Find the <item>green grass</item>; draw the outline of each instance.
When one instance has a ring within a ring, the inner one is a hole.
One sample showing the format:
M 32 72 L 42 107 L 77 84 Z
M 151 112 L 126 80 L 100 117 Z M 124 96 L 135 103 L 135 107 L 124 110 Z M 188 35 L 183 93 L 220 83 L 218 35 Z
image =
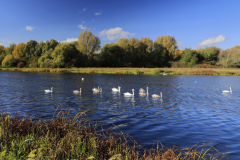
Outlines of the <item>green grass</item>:
M 107 126 L 97 122 L 92 122 L 81 118 L 86 112 L 78 113 L 73 117 L 71 117 L 70 111 L 61 111 L 56 115 L 57 112 L 54 113 L 53 118 L 49 121 L 43 121 L 40 119 L 34 121 L 30 118 L 21 118 L 16 114 L 12 117 L 5 113 L 0 114 L 0 159 L 24 159 L 32 160 L 49 159 L 94 159 L 98 160 L 105 159 L 115 160 L 126 159 L 134 160 L 151 159 L 174 159 L 179 160 L 196 159 L 220 159 L 227 154 L 225 153 L 221 154 L 215 147 L 220 144 L 213 146 L 203 142 L 196 144 L 190 148 L 182 149 L 175 147 L 165 148 L 159 141 L 151 150 L 144 149 L 128 135 L 124 135 L 119 129 L 112 129 L 116 126 Z M 129 142 L 135 145 L 130 147 Z
M 0 71 L 12 71 L 33 72 L 42 72 L 63 73 L 84 73 L 95 74 L 93 73 L 102 74 L 140 74 L 157 75 L 161 75 L 165 73 L 169 75 L 228 75 L 239 76 L 240 74 L 240 69 L 236 68 L 185 68 L 54 68 L 56 69 L 48 68 L 0 68 Z

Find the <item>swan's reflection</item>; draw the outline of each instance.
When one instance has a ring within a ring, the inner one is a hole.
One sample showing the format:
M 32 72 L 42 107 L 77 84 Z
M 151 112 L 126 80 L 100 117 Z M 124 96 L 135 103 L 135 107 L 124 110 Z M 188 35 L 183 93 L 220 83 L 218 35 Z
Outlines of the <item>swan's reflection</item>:
M 120 98 L 120 94 L 121 96 L 120 92 L 116 92 L 112 91 L 113 97 L 116 98 Z
M 130 102 L 135 102 L 134 97 L 135 96 L 124 96 L 126 102 L 132 101 Z
M 50 99 L 54 100 L 53 99 L 53 95 L 52 92 L 45 92 L 46 97 L 48 95 L 50 95 Z
M 155 102 L 160 100 L 161 104 L 163 101 L 162 97 L 152 97 L 152 100 L 155 101 Z

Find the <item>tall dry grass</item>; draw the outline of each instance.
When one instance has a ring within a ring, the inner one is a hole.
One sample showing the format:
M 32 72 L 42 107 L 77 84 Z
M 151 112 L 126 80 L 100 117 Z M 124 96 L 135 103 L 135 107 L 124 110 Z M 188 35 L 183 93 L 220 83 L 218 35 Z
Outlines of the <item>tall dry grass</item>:
M 25 117 L 21 118 L 16 114 L 12 117 L 6 113 L 2 113 L 0 116 L 0 159 L 59 159 L 92 159 L 103 160 L 107 159 L 112 160 L 122 159 L 137 160 L 145 159 L 150 160 L 160 159 L 164 160 L 169 159 L 180 160 L 217 158 L 221 158 L 227 153 L 221 154 L 214 148 L 217 146 L 211 146 L 204 142 L 196 144 L 191 148 L 182 149 L 175 147 L 166 148 L 159 141 L 151 150 L 144 149 L 139 145 L 129 136 L 124 134 L 113 126 L 107 126 L 100 123 L 86 120 L 80 117 L 86 112 L 78 113 L 72 118 L 70 111 L 65 111 L 55 112 L 52 119 L 49 121 L 44 121 L 39 118 L 38 120 L 34 120 Z

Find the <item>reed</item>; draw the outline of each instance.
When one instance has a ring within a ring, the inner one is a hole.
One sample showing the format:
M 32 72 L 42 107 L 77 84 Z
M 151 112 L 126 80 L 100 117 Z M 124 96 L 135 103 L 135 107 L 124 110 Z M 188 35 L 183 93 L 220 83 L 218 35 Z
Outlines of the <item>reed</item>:
M 111 127 L 98 122 L 94 122 L 86 120 L 82 117 L 86 112 L 77 113 L 73 118 L 71 111 L 58 111 L 56 110 L 51 120 L 47 121 L 42 121 L 41 118 L 34 120 L 25 117 L 21 118 L 16 114 L 12 117 L 6 113 L 2 113 L 0 116 L 0 159 L 81 159 L 94 159 L 98 160 L 105 159 L 113 160 L 122 159 L 138 160 L 147 159 L 176 159 L 174 160 L 192 159 L 221 158 L 226 155 L 226 153 L 220 154 L 218 150 L 215 149 L 216 146 L 210 146 L 204 142 L 196 144 L 191 148 L 182 149 L 175 147 L 166 148 L 159 142 L 149 150 L 143 148 L 129 136 L 124 134 L 113 125 Z M 218 155 L 209 154 L 211 150 Z

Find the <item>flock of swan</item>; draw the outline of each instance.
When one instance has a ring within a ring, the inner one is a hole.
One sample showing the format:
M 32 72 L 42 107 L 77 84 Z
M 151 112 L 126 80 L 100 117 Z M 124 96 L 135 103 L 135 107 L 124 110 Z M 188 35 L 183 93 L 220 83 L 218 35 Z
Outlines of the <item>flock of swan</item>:
M 149 87 L 146 87 L 146 91 L 142 88 L 139 89 L 139 95 L 144 96 L 149 95 L 148 88 Z M 94 88 L 91 90 L 95 93 L 99 93 L 102 92 L 102 88 L 98 88 L 100 87 L 96 88 Z M 123 93 L 125 97 L 126 96 L 134 96 L 134 91 L 136 90 L 132 89 L 132 93 L 127 92 Z M 162 97 L 162 92 L 160 92 L 160 95 L 156 94 L 152 94 L 153 99 L 154 98 L 158 98 Z M 113 93 L 114 92 L 119 92 L 120 94 L 120 89 L 122 88 L 118 86 L 118 88 L 112 88 Z M 222 93 L 232 93 L 232 89 L 230 86 L 230 90 L 222 90 Z M 50 91 L 50 89 L 45 90 L 45 93 L 49 93 L 53 92 L 53 88 L 52 86 Z M 78 90 L 73 90 L 73 93 L 77 93 L 75 94 L 81 93 L 81 88 Z
M 146 91 L 142 88 L 139 89 L 139 95 L 144 96 L 149 95 L 148 88 L 149 87 L 146 87 Z M 94 88 L 91 90 L 95 93 L 100 93 L 102 92 L 102 88 L 101 88 L 97 87 L 99 88 Z M 136 90 L 132 89 L 132 93 L 127 92 L 123 93 L 125 97 L 126 96 L 134 96 L 134 91 Z M 120 94 L 120 89 L 122 88 L 118 86 L 118 88 L 112 88 L 113 93 L 114 92 L 119 92 Z M 160 92 L 160 95 L 154 94 L 151 96 L 154 98 L 158 98 L 162 97 L 162 92 Z M 49 93 L 53 92 L 53 88 L 52 86 L 50 91 L 50 89 L 45 90 L 45 93 Z M 78 90 L 73 90 L 73 93 L 77 93 L 75 94 L 81 93 L 81 88 Z

